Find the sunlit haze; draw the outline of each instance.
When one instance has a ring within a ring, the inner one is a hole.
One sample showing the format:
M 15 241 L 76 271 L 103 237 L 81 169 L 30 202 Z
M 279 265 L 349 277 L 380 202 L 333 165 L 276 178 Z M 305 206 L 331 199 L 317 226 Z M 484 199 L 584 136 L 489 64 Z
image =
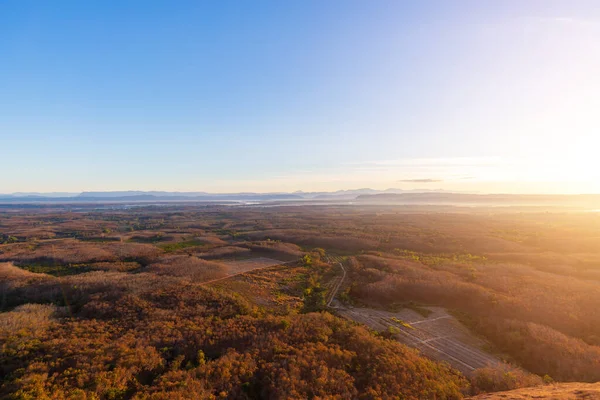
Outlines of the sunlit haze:
M 222 192 L 329 191 L 364 187 L 461 191 L 487 193 L 600 193 L 600 8 L 597 1 L 317 1 L 127 1 L 67 1 L 59 2 L 10 0 L 0 2 L 0 148 L 4 173 L 0 174 L 0 193 L 113 190 L 157 190 Z

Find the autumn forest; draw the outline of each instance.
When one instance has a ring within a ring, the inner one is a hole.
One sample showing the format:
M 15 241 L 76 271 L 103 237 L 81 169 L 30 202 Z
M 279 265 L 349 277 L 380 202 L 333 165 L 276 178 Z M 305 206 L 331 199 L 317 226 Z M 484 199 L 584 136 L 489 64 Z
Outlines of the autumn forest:
M 129 207 L 53 206 L 3 207 L 0 211 L 0 398 L 12 399 L 424 399 L 458 399 L 484 393 L 563 382 L 600 382 L 600 225 L 600 214 L 536 209 L 481 209 L 370 205 L 296 205 L 272 207 L 174 204 Z

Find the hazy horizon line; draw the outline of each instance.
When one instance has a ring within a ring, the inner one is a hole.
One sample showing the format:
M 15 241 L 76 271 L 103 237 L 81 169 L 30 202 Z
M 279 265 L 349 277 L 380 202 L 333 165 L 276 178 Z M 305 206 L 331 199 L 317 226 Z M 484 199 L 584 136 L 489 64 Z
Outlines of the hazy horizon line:
M 538 192 L 505 192 L 467 191 L 444 189 L 439 188 L 433 189 L 420 188 L 412 189 L 393 188 L 379 189 L 374 189 L 370 187 L 355 188 L 318 191 L 320 190 L 309 191 L 305 190 L 285 191 L 226 191 L 222 192 L 197 190 L 162 190 L 158 189 L 148 190 L 131 189 L 123 190 L 98 190 L 68 191 L 54 191 L 46 192 L 30 191 L 0 192 L 0 196 L 48 196 L 52 195 L 56 197 L 64 196 L 65 197 L 78 196 L 84 194 L 99 194 L 130 193 L 145 194 L 154 193 L 177 194 L 213 195 L 259 194 L 263 195 L 286 194 L 309 194 L 316 193 L 331 194 L 343 192 L 371 191 L 375 194 L 393 191 L 408 193 L 433 193 L 448 194 L 483 195 L 538 195 L 542 196 L 546 195 L 563 196 L 600 195 L 600 192 L 583 192 L 573 193 L 542 191 Z M 401 193 L 389 193 L 392 194 L 403 194 Z

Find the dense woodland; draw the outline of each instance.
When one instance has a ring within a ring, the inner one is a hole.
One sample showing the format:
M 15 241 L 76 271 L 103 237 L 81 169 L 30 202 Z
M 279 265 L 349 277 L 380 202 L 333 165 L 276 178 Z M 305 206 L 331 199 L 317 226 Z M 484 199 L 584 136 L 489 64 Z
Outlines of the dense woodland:
M 458 399 L 470 393 L 519 387 L 549 381 L 600 381 L 600 268 L 600 216 L 595 213 L 568 213 L 557 210 L 438 210 L 424 207 L 346 206 L 239 207 L 176 205 L 72 210 L 66 207 L 7 208 L 0 212 L 0 374 L 3 378 L 0 397 L 19 399 L 57 398 L 121 399 L 134 398 L 298 398 L 347 398 Z M 349 305 L 388 309 L 411 305 L 444 307 L 489 344 L 489 350 L 522 371 L 519 375 L 491 369 L 466 377 L 444 364 L 432 361 L 384 334 L 340 318 L 324 303 L 337 272 L 328 258 L 343 259 L 349 273 L 338 297 Z M 279 265 L 251 265 L 258 260 L 277 260 Z

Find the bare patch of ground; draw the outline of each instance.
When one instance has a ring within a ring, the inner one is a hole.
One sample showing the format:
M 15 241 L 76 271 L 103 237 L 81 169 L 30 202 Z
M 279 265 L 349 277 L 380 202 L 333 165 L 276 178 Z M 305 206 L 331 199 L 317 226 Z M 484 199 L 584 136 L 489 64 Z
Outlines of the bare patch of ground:
M 247 272 L 256 269 L 269 267 L 279 265 L 285 263 L 275 259 L 264 257 L 258 257 L 256 258 L 246 259 L 240 260 L 224 261 L 220 261 L 221 263 L 226 265 L 230 274 L 237 274 Z
M 253 303 L 259 306 L 268 308 L 277 313 L 288 314 L 292 309 L 299 310 L 303 304 L 302 295 L 305 267 L 297 265 L 299 263 L 289 263 L 275 266 L 257 269 L 251 271 L 247 273 L 238 274 L 227 279 L 221 279 L 216 281 L 213 285 L 231 292 L 240 294 Z
M 504 392 L 500 392 L 480 395 L 468 398 L 474 400 L 519 400 L 542 399 L 565 400 L 600 400 L 600 383 L 589 384 L 587 383 L 562 383 L 531 388 L 527 388 Z
M 146 267 L 146 271 L 154 274 L 175 276 L 189 279 L 192 281 L 202 283 L 209 283 L 228 278 L 254 270 L 283 264 L 283 262 L 273 259 L 261 257 L 257 258 L 233 261 L 227 260 L 206 260 L 192 256 L 180 255 L 175 255 L 162 258 L 159 262 Z
M 63 314 L 63 310 L 53 305 L 31 304 L 25 304 L 17 307 L 12 311 L 0 313 L 0 332 L 10 332 L 14 334 L 21 330 L 31 328 L 41 328 L 45 327 L 55 320 L 55 316 Z

